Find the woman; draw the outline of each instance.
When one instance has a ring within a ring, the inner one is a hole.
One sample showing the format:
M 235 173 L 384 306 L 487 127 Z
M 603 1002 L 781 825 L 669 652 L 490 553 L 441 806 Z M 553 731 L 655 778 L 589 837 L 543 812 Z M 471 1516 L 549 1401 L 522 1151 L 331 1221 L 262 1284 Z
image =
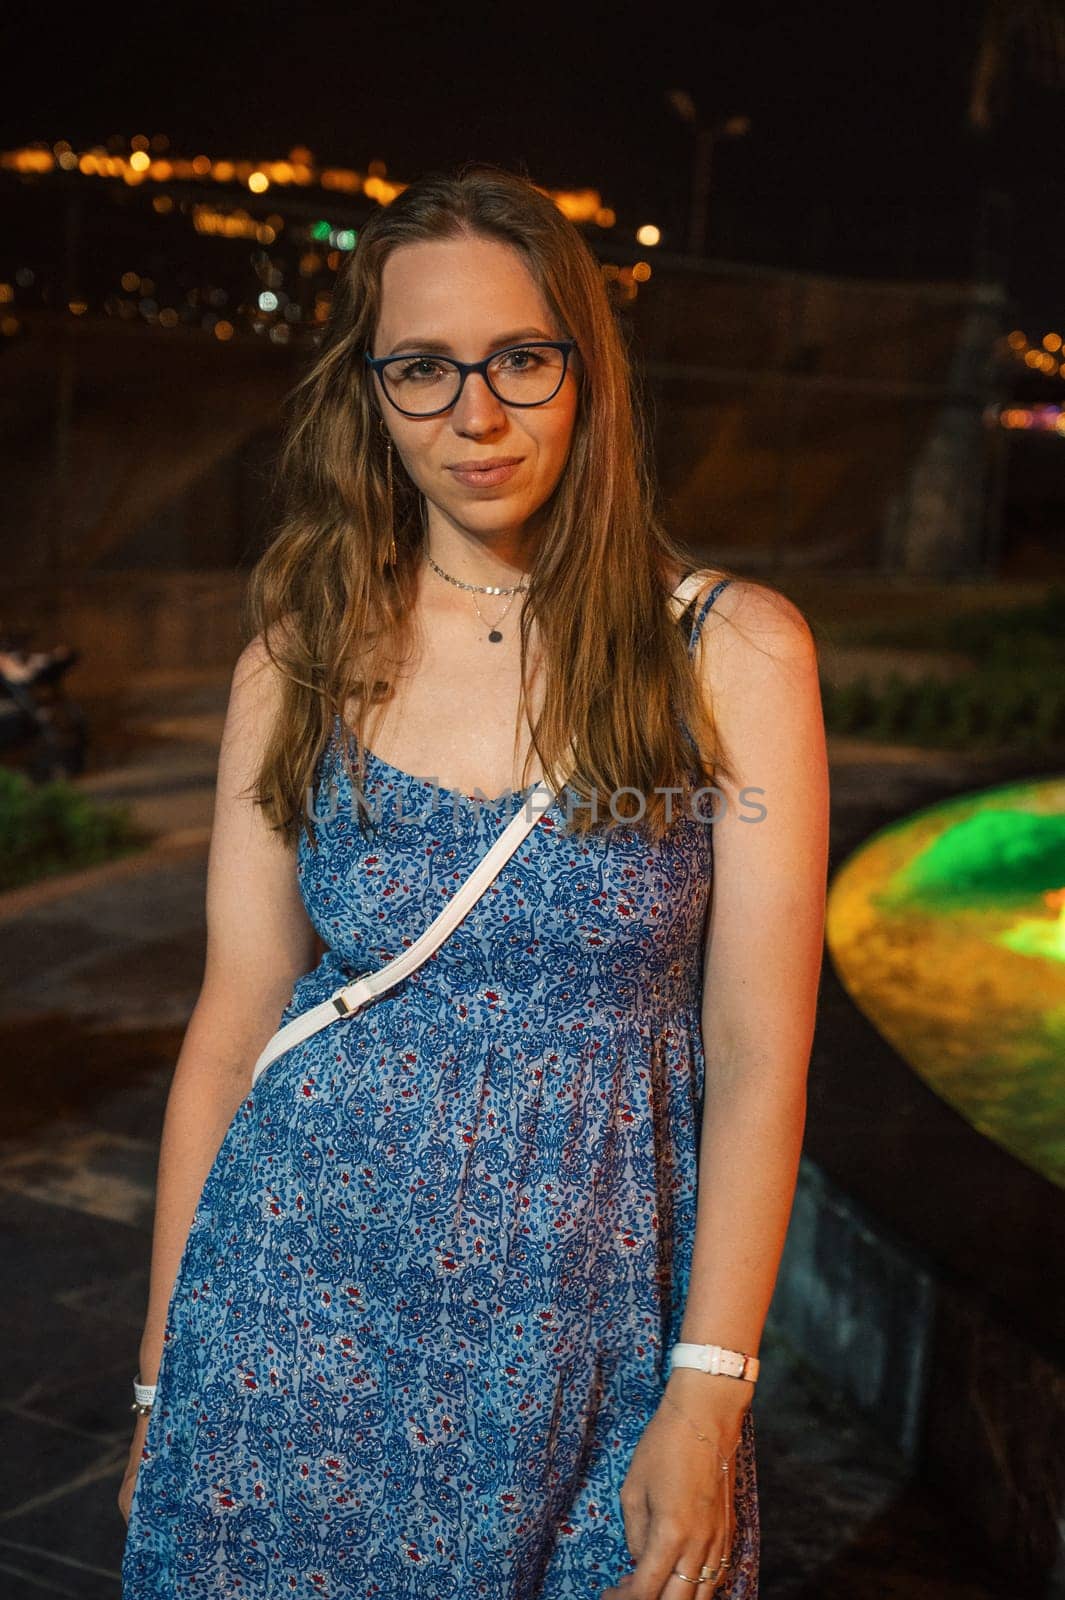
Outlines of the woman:
M 626 353 L 594 256 L 547 196 L 519 176 L 478 165 L 415 183 L 369 221 L 341 274 L 319 357 L 299 387 L 280 467 L 289 509 L 250 586 L 252 640 L 237 662 L 221 750 L 208 875 L 206 974 L 178 1062 L 164 1126 L 139 1416 L 120 1502 L 128 1518 L 124 1596 L 244 1595 L 519 1600 L 748 1600 L 757 1593 L 758 1537 L 751 1380 L 794 1195 L 820 962 L 827 831 L 826 768 L 814 645 L 803 616 L 775 590 L 705 572 L 678 626 L 668 603 L 688 564 L 655 517 Z M 251 1067 L 278 1026 L 411 945 L 542 777 L 566 788 L 436 954 L 390 992 L 281 1055 L 250 1089 Z M 673 1365 L 675 1343 L 731 1349 L 747 1376 Z

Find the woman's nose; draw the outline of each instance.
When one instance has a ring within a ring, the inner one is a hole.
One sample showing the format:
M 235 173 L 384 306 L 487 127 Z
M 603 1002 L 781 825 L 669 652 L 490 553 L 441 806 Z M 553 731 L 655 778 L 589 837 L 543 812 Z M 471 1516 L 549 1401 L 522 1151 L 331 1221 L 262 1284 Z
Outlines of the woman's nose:
M 469 373 L 453 411 L 453 423 L 458 431 L 483 433 L 499 426 L 505 421 L 505 407 L 493 393 L 482 375 L 477 373 Z

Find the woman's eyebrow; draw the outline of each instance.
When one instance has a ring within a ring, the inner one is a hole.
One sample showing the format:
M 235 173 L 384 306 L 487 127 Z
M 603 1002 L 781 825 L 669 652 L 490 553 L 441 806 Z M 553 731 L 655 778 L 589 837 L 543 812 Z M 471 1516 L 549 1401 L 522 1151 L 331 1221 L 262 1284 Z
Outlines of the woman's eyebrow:
M 551 340 L 554 336 L 536 327 L 527 327 L 498 335 L 486 348 L 488 352 L 502 349 L 526 339 Z M 402 350 L 420 352 L 453 353 L 449 343 L 438 339 L 413 337 L 399 340 L 387 354 L 395 354 Z

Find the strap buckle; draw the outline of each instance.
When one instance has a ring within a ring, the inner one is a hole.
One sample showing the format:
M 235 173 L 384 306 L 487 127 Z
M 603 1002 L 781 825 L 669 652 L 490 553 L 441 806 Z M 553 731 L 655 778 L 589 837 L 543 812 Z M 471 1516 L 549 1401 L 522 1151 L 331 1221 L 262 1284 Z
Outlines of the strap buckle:
M 332 997 L 332 1002 L 339 1016 L 344 1018 L 359 1009 L 359 1005 L 353 1003 L 349 998 L 356 985 L 352 984 L 347 986 Z

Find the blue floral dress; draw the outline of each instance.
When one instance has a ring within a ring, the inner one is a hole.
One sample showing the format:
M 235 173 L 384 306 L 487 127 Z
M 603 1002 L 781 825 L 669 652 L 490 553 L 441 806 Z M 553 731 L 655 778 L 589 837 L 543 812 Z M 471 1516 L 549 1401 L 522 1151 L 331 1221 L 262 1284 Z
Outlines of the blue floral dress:
M 675 828 L 659 843 L 633 824 L 581 839 L 565 833 L 565 790 L 435 956 L 386 994 L 296 1046 L 269 1067 L 233 1119 L 200 1197 L 170 1304 L 156 1398 L 132 1507 L 123 1566 L 123 1600 L 234 1596 L 273 1600 L 594 1600 L 633 1567 L 618 1497 L 635 1447 L 662 1398 L 669 1347 L 679 1336 L 691 1266 L 704 1064 L 699 1015 L 714 830 L 685 803 Z M 428 784 L 368 754 L 366 800 L 376 821 L 364 834 L 339 754 L 339 722 L 317 776 L 318 850 L 302 834 L 297 861 L 303 899 L 328 952 L 295 986 L 281 1023 L 409 946 L 474 866 L 523 797 L 485 802 Z M 756 1597 L 759 1544 L 753 1417 L 748 1410 L 736 1455 L 735 1526 L 729 1600 Z M 681 618 L 694 642 L 725 579 Z

